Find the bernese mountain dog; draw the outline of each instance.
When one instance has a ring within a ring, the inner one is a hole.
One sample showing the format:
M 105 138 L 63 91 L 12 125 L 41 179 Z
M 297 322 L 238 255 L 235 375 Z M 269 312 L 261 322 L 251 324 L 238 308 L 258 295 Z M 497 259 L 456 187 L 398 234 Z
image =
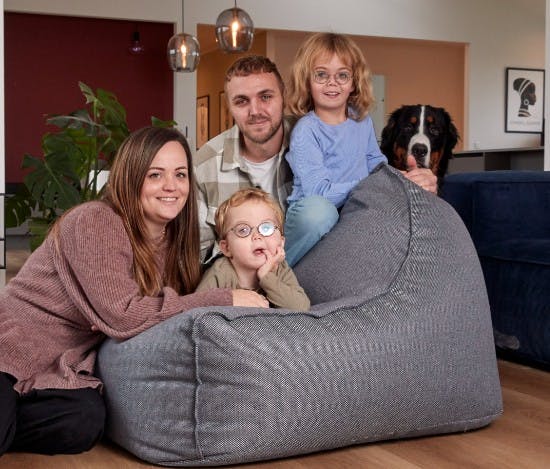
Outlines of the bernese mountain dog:
M 407 170 L 407 155 L 413 155 L 417 162 L 418 167 L 429 168 L 437 177 L 440 185 L 448 168 L 448 162 L 452 157 L 452 151 L 459 139 L 458 132 L 449 114 L 445 109 L 431 106 L 417 104 L 419 105 L 404 105 L 391 113 L 381 135 L 381 150 L 386 156 L 390 165 L 401 170 Z

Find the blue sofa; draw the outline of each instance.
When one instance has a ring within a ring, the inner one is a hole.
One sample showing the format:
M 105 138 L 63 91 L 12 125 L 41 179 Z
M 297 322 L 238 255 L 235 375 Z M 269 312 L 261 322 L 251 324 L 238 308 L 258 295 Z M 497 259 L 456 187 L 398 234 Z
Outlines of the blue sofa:
M 463 220 L 469 231 L 479 256 L 487 287 L 497 350 L 501 356 L 546 366 L 550 365 L 550 172 L 538 171 L 491 171 L 453 174 L 446 177 L 441 196 L 453 206 Z

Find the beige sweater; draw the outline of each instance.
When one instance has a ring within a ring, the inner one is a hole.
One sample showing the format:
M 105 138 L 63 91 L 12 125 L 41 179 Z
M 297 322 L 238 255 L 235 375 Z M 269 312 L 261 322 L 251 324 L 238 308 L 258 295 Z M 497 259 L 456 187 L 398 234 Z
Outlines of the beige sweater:
M 0 370 L 15 376 L 18 380 L 14 388 L 21 393 L 36 389 L 53 388 L 70 389 L 86 387 L 101 387 L 101 382 L 93 376 L 97 345 L 107 336 L 118 339 L 127 339 L 176 314 L 196 307 L 232 304 L 232 293 L 228 288 L 180 296 L 171 288 L 165 287 L 162 295 L 157 297 L 142 296 L 132 274 L 132 249 L 121 220 L 108 206 L 101 202 L 91 202 L 79 206 L 66 216 L 60 230 L 60 251 L 56 250 L 51 236 L 31 255 L 18 274 L 0 293 Z M 160 249 L 158 261 L 159 267 L 163 267 L 165 250 Z
M 275 307 L 289 309 L 297 311 L 308 311 L 310 308 L 310 300 L 300 285 L 294 273 L 286 261 L 283 261 L 274 272 L 270 272 L 259 281 L 260 288 L 272 306 Z M 239 284 L 239 279 L 235 270 L 229 259 L 225 257 L 220 257 L 214 263 L 205 273 L 196 291 L 203 291 L 215 288 L 242 288 Z

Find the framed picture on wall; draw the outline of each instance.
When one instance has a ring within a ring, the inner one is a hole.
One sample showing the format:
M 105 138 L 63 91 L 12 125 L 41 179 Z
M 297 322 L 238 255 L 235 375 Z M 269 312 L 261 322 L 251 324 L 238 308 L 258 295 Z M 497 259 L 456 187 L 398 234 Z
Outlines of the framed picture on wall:
M 505 132 L 516 133 L 542 133 L 543 129 L 545 78 L 544 70 L 540 69 L 515 68 L 509 67 L 506 70 L 505 99 L 506 110 L 505 115 Z
M 220 119 L 219 123 L 220 129 L 220 133 L 226 130 L 234 125 L 234 121 L 233 117 L 230 112 L 228 107 L 224 91 L 219 92 L 219 99 Z
M 198 149 L 204 145 L 208 141 L 209 137 L 209 95 L 197 97 L 196 114 L 196 148 Z

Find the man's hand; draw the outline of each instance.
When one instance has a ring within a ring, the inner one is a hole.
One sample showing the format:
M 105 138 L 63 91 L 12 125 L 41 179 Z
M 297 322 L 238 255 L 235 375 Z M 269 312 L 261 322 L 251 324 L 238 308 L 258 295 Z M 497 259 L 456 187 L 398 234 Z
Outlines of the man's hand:
M 284 261 L 285 257 L 285 252 L 283 246 L 279 246 L 273 256 L 268 250 L 264 250 L 264 254 L 266 258 L 266 262 L 257 270 L 257 275 L 260 280 L 271 271 L 275 271 L 280 263 Z
M 424 189 L 428 191 L 433 193 L 437 193 L 437 177 L 430 169 L 426 168 L 418 168 L 417 163 L 415 159 L 412 155 L 408 155 L 407 160 L 407 171 L 401 171 L 404 176 L 411 181 L 415 183 Z

